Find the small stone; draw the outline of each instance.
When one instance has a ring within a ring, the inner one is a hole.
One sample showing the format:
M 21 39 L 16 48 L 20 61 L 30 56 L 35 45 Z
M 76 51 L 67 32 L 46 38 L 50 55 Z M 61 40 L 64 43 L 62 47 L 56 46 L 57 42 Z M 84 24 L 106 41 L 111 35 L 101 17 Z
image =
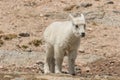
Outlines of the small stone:
M 11 79 L 13 77 L 9 75 L 5 75 L 4 78 Z
M 93 5 L 90 3 L 81 3 L 81 7 L 86 7 L 84 8 L 89 7 Z
M 19 36 L 24 37 L 29 37 L 31 35 L 28 33 L 19 33 Z
M 74 68 L 78 71 L 82 71 L 81 70 L 79 66 L 77 66 Z
M 82 48 L 81 48 L 78 50 L 80 53 L 84 53 L 86 51 Z
M 91 28 L 87 28 L 88 31 L 93 31 L 93 29 Z
M 43 15 L 46 17 L 49 17 L 54 15 L 51 13 L 47 13 Z
M 99 0 L 94 0 L 97 1 L 101 1 Z
M 27 80 L 25 78 L 21 78 L 16 77 L 16 78 L 10 80 Z
M 82 70 L 82 72 L 90 72 L 90 68 L 87 66 L 88 67 L 84 67 L 80 70 Z
M 99 49 L 94 49 L 95 52 L 99 51 Z
M 120 14 L 120 11 L 113 10 L 114 13 L 119 14 Z
M 99 75 L 95 75 L 95 79 L 101 79 Z
M 109 77 L 108 75 L 104 75 L 105 80 Z
M 0 30 L 0 34 L 3 34 L 4 32 Z
M 38 61 L 35 63 L 39 65 L 40 64 L 44 65 L 43 64 L 43 62 L 39 61 Z
M 2 67 L 4 66 L 0 66 L 0 69 L 4 68 Z
M 29 48 L 28 48 L 24 51 L 31 52 L 33 51 Z
M 108 1 L 107 4 L 114 4 L 114 2 L 112 1 Z
M 40 13 L 40 17 L 43 17 L 45 15 L 41 14 Z
M 70 6 L 67 6 L 62 10 L 66 11 L 70 11 L 76 6 L 74 5 L 68 5 Z

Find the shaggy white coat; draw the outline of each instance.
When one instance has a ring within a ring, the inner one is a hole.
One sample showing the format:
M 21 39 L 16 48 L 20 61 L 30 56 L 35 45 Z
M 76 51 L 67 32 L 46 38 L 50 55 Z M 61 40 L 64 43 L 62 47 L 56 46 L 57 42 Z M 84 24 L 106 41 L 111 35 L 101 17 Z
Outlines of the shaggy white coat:
M 85 22 L 84 17 L 82 14 L 81 17 L 74 18 L 71 14 L 70 16 L 72 20 L 70 21 L 59 22 L 55 22 L 49 25 L 46 29 L 44 33 L 44 37 L 46 44 L 46 55 L 44 68 L 44 72 L 47 73 L 53 72 L 57 73 L 61 73 L 62 69 L 62 65 L 63 59 L 67 51 L 68 60 L 69 68 L 69 70 L 68 68 L 70 74 L 75 74 L 74 65 L 75 65 L 75 61 L 77 54 L 77 50 L 79 46 L 80 42 L 81 33 L 84 33 L 85 32 L 84 29 Z M 78 28 L 75 27 L 75 25 L 78 25 Z

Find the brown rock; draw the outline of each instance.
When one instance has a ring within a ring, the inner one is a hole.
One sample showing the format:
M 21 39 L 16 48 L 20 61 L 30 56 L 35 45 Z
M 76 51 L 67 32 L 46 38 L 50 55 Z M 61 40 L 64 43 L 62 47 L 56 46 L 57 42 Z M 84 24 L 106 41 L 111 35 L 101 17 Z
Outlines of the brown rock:
M 105 4 L 114 4 L 114 2 L 113 1 L 109 1 Z
M 90 72 L 91 68 L 90 70 L 90 67 L 86 66 L 88 67 L 82 67 L 81 71 L 82 69 L 82 72 Z
M 85 2 L 81 4 L 81 7 L 85 7 L 84 8 L 92 6 L 92 4 L 90 3 L 85 3 Z
M 66 11 L 70 11 L 77 5 L 70 5 L 68 6 L 67 6 L 62 10 Z

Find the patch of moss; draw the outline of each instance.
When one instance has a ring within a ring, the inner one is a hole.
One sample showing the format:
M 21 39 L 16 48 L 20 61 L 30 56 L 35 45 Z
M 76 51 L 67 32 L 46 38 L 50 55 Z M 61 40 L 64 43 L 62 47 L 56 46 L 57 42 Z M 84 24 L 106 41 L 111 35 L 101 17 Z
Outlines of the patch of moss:
M 42 45 L 43 41 L 42 43 L 42 40 L 39 40 L 35 39 L 36 40 L 33 40 L 27 44 L 31 45 L 35 45 L 33 46 L 37 47 L 39 46 Z
M 22 44 L 24 45 L 18 45 L 20 44 L 16 45 L 16 47 L 22 50 L 25 50 L 29 48 L 29 46 L 27 45 Z
M 3 38 L 5 40 L 11 40 L 18 37 L 17 36 L 16 34 L 7 34 L 9 35 L 4 35 Z
M 22 45 L 21 48 L 26 49 L 29 47 L 26 45 Z
M 16 45 L 16 47 L 21 48 L 21 46 L 20 45 Z
M 97 26 L 97 23 L 95 22 L 93 22 L 92 25 Z

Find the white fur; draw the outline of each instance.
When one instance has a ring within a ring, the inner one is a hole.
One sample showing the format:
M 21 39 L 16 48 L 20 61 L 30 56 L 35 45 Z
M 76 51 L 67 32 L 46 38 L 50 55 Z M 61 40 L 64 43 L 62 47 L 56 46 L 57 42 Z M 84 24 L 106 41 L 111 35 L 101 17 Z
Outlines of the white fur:
M 75 74 L 74 65 L 75 65 L 75 61 L 77 54 L 77 50 L 79 46 L 80 42 L 81 33 L 85 33 L 84 29 L 85 21 L 84 17 L 82 14 L 81 17 L 76 17 L 75 19 L 72 15 L 68 15 L 71 17 L 71 21 L 57 22 L 52 23 L 52 24 L 47 27 L 44 33 L 44 37 L 46 44 L 46 55 L 44 68 L 44 72 L 47 73 L 52 73 L 50 72 L 55 73 L 53 72 L 57 73 L 61 73 L 62 69 L 62 64 L 64 56 L 67 50 L 68 53 L 67 55 L 68 57 L 68 59 L 69 69 L 68 69 L 70 74 Z M 77 28 L 74 26 L 76 25 L 80 26 Z

